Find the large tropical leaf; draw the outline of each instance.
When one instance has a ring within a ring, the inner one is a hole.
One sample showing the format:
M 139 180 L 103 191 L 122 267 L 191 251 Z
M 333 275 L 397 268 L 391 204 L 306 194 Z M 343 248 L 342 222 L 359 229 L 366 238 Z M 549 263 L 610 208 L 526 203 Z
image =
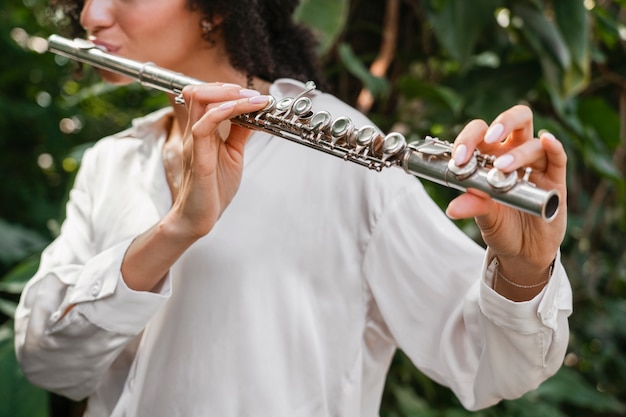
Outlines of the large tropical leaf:
M 463 66 L 475 52 L 477 42 L 484 33 L 486 28 L 493 25 L 495 21 L 494 15 L 496 9 L 503 3 L 498 0 L 469 1 L 465 0 L 433 0 L 426 2 L 428 19 L 439 41 L 450 55 L 453 58 Z
M 349 0 L 302 0 L 295 14 L 296 19 L 306 24 L 310 27 L 317 33 L 320 43 L 318 52 L 322 54 L 326 53 L 333 44 L 345 26 L 348 14 L 349 4 Z
M 11 224 L 1 219 L 0 220 L 0 263 L 8 265 L 23 259 L 30 255 L 39 251 L 46 245 L 48 241 L 38 233 L 27 229 L 21 226 L 15 224 Z

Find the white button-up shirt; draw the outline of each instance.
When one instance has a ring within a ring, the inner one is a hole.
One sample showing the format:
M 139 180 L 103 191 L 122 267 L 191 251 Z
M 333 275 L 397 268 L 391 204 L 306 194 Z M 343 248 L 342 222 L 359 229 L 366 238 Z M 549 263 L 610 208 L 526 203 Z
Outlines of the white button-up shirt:
M 439 383 L 449 386 L 467 408 L 485 407 L 531 390 L 560 368 L 568 340 L 567 316 L 571 313 L 571 289 L 558 258 L 551 281 L 535 299 L 521 303 L 509 302 L 490 288 L 493 270 L 488 254 L 445 217 L 416 179 L 393 167 L 378 173 L 257 131 L 246 144 L 244 176 L 238 193 L 211 233 L 198 241 L 174 264 L 158 293 L 132 291 L 124 284 L 119 267 L 132 239 L 156 223 L 172 206 L 161 157 L 170 109 L 137 120 L 131 129 L 100 141 L 86 153 L 71 194 L 61 235 L 44 251 L 39 270 L 25 289 L 16 314 L 16 350 L 24 372 L 36 384 L 74 399 L 89 397 L 87 417 L 264 416 L 377 416 L 387 370 L 396 348 L 402 349 L 420 370 Z M 364 117 L 329 94 L 316 94 L 313 104 L 335 116 L 350 116 L 358 127 L 368 123 Z M 294 96 L 302 85 L 284 79 L 271 86 L 274 97 Z

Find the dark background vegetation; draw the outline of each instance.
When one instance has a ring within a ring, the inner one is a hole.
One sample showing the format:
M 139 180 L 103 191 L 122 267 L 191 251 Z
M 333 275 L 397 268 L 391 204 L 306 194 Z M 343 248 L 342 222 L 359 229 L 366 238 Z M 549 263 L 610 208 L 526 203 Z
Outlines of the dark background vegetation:
M 518 103 L 527 103 L 535 109 L 535 129 L 549 129 L 563 142 L 568 152 L 569 226 L 561 252 L 575 292 L 569 350 L 563 368 L 552 378 L 522 398 L 473 413 L 465 411 L 449 391 L 424 377 L 398 352 L 391 369 L 381 411 L 382 417 L 410 417 L 513 416 L 517 417 L 626 416 L 626 217 L 625 213 L 626 105 L 626 1 L 538 0 L 308 0 L 298 12 L 298 17 L 314 26 L 321 36 L 320 51 L 332 91 L 368 114 L 384 131 L 398 130 L 410 137 L 431 134 L 450 141 L 467 121 L 477 117 L 491 120 L 499 111 Z M 161 95 L 138 86 L 115 89 L 103 85 L 88 71 L 80 81 L 73 78 L 74 65 L 45 51 L 45 37 L 56 32 L 55 17 L 46 13 L 46 0 L 2 0 L 0 20 L 0 416 L 70 416 L 81 408 L 27 384 L 14 359 L 12 317 L 25 280 L 34 272 L 41 249 L 56 236 L 64 215 L 64 201 L 84 149 L 98 138 L 126 127 L 131 119 L 167 103 Z M 457 193 L 437 185 L 426 184 L 433 197 L 443 206 Z M 479 239 L 472 222 L 458 223 L 474 239 Z

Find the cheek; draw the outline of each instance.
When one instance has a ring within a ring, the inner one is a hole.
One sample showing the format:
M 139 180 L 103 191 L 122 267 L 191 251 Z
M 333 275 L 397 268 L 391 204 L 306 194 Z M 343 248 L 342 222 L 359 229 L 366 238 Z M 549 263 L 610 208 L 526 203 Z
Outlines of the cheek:
M 167 68 L 175 69 L 179 60 L 187 60 L 206 43 L 202 40 L 200 25 L 201 15 L 186 9 L 183 2 L 172 0 L 156 0 L 152 4 L 140 7 L 131 13 L 120 13 L 117 19 L 127 36 L 126 49 L 123 53 L 133 59 L 144 62 L 149 61 Z

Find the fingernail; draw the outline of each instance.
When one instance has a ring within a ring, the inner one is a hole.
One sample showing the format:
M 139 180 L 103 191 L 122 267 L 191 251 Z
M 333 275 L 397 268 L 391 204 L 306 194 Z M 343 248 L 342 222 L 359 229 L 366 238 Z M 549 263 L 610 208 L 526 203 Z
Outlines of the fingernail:
M 450 213 L 452 212 L 448 206 L 445 211 L 445 213 L 449 218 L 453 220 L 457 220 L 458 218 Z
M 456 147 L 454 152 L 453 159 L 456 165 L 459 166 L 466 162 L 465 161 L 467 156 L 467 149 L 466 145 L 462 144 L 461 144 Z
M 241 89 L 240 92 L 241 97 L 251 98 L 252 97 L 259 96 L 260 94 L 258 91 L 250 89 Z
M 493 166 L 498 169 L 503 170 L 501 169 L 505 169 L 508 167 L 514 162 L 514 156 L 510 154 L 506 154 L 499 157 L 494 161 Z
M 225 87 L 237 87 L 241 88 L 241 85 L 232 83 L 223 83 L 222 86 Z
M 504 129 L 503 125 L 499 123 L 497 123 L 489 127 L 485 135 L 484 140 L 485 143 L 494 143 L 498 141 Z
M 255 104 L 263 104 L 268 102 L 269 101 L 269 97 L 265 95 L 259 95 L 249 98 L 249 102 Z
M 545 138 L 551 140 L 556 141 L 556 139 L 554 135 L 546 130 L 543 130 L 539 131 L 539 137 L 541 138 Z
M 235 102 L 231 101 L 227 102 L 226 102 L 220 105 L 218 108 L 221 111 L 228 111 L 232 110 L 235 106 Z

